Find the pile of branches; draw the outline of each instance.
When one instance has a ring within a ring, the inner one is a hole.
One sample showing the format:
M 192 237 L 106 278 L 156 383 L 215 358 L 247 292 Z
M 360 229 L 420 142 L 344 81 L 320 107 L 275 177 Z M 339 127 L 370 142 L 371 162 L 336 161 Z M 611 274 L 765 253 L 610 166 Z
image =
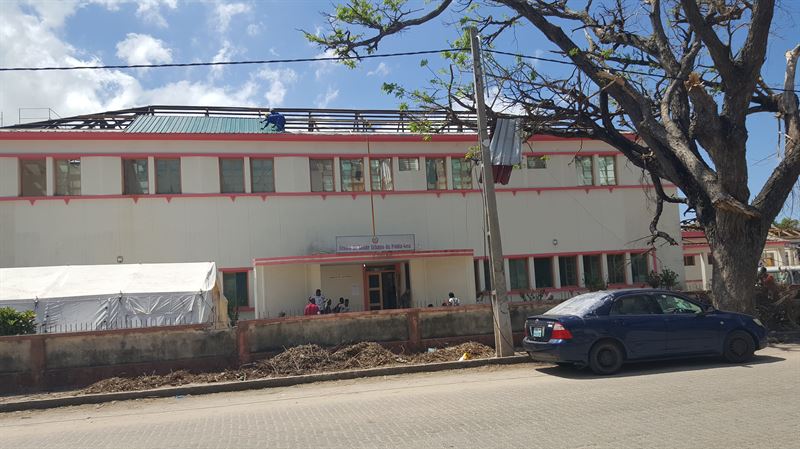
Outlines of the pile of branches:
M 764 287 L 757 287 L 755 296 L 756 302 L 756 316 L 771 330 L 781 331 L 788 330 L 796 330 L 800 328 L 797 323 L 799 311 L 797 305 L 798 291 L 787 286 L 780 285 L 773 289 L 769 289 Z

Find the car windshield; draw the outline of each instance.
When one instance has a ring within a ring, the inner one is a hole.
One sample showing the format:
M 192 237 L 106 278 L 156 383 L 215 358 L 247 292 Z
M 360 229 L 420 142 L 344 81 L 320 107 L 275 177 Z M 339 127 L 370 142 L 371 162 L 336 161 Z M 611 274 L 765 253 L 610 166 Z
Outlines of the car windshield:
M 568 315 L 583 316 L 593 311 L 601 305 L 603 304 L 603 299 L 609 296 L 607 292 L 592 292 L 576 296 L 568 300 L 545 312 L 545 315 Z

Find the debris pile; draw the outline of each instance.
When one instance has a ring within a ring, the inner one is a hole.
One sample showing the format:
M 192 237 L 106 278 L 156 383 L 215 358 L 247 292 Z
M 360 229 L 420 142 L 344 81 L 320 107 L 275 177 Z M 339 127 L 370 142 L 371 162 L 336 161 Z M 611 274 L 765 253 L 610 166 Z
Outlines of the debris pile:
M 237 369 L 217 372 L 192 373 L 185 370 L 176 371 L 163 375 L 145 375 L 131 378 L 117 377 L 101 380 L 80 391 L 84 394 L 90 394 L 151 389 L 162 387 L 201 383 L 211 383 L 227 381 L 241 381 L 265 378 L 319 373 L 411 364 L 420 364 L 453 361 L 457 361 L 467 354 L 467 358 L 486 358 L 494 356 L 494 350 L 487 346 L 473 342 L 464 343 L 456 346 L 441 348 L 431 352 L 397 355 L 375 342 L 364 342 L 328 350 L 317 345 L 303 345 L 290 348 L 270 358 L 241 366 Z

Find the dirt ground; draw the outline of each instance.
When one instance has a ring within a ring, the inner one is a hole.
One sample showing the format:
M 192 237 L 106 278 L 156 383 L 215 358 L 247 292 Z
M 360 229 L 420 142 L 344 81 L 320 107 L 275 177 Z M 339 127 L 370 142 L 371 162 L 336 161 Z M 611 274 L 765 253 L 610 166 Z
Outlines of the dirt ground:
M 493 348 L 474 342 L 468 342 L 455 346 L 437 349 L 433 352 L 428 352 L 409 354 L 396 354 L 374 342 L 364 342 L 330 349 L 325 349 L 315 345 L 306 345 L 290 348 L 270 358 L 241 366 L 237 369 L 217 372 L 193 373 L 183 370 L 163 375 L 147 375 L 129 378 L 114 377 L 97 382 L 79 391 L 78 394 L 88 394 L 142 390 L 169 386 L 230 381 L 241 381 L 266 378 L 392 366 L 451 361 L 456 361 L 466 354 L 469 359 L 493 357 L 494 352 Z

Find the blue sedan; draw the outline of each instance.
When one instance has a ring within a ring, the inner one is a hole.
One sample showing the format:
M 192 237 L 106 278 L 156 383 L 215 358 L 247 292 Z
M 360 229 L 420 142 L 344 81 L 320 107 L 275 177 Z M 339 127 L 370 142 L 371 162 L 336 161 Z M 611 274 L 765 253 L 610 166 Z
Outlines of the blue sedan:
M 767 330 L 758 319 L 745 314 L 721 311 L 675 292 L 649 289 L 625 290 L 593 292 L 580 295 L 563 302 L 542 315 L 528 317 L 525 324 L 524 347 L 533 360 L 590 367 L 597 374 L 611 374 L 619 370 L 624 362 L 702 356 L 721 356 L 733 363 L 741 363 L 750 359 L 755 351 L 767 346 Z

